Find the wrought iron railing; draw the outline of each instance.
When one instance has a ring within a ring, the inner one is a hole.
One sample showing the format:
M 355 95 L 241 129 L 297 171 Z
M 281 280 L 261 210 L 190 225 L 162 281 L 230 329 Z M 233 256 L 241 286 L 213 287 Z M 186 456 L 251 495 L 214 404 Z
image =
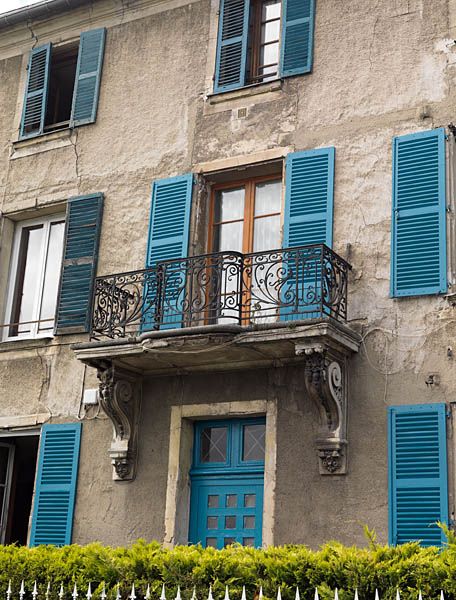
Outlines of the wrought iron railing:
M 234 252 L 223 252 L 161 262 L 154 268 L 96 278 L 92 324 L 92 336 L 114 338 L 133 336 L 145 331 L 231 323 L 245 325 L 327 317 L 345 322 L 347 315 L 347 282 L 350 265 L 325 245 L 308 246 L 245 254 Z

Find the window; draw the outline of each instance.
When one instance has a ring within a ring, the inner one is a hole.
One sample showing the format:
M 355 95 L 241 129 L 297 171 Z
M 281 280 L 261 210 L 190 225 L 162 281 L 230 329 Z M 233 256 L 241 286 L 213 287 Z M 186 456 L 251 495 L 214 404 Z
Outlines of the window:
M 214 91 L 219 92 L 226 91 L 252 84 L 264 82 L 277 78 L 310 72 L 312 67 L 313 28 L 315 0 L 221 0 Z
M 231 184 L 214 187 L 212 198 L 212 217 L 211 229 L 209 237 L 209 252 L 235 251 L 246 253 L 281 248 L 281 217 L 282 195 L 282 180 L 277 176 L 258 178 L 237 184 Z
M 55 46 L 48 44 L 34 48 L 30 55 L 20 131 L 21 138 L 28 138 L 67 127 L 72 127 L 94 122 L 96 115 L 103 57 L 105 34 L 104 28 L 81 33 L 79 41 Z
M 54 321 L 61 267 L 65 225 L 65 215 L 60 215 L 38 219 L 18 223 L 15 232 L 9 282 L 9 293 L 7 301 L 7 311 L 4 329 L 4 338 L 29 337 L 34 337 L 51 334 L 54 327 Z
M 227 421 L 200 422 L 195 425 L 194 457 L 191 478 L 190 542 L 220 548 L 236 543 L 246 546 L 260 546 L 262 541 L 262 523 L 266 424 L 264 417 L 255 419 L 235 419 Z

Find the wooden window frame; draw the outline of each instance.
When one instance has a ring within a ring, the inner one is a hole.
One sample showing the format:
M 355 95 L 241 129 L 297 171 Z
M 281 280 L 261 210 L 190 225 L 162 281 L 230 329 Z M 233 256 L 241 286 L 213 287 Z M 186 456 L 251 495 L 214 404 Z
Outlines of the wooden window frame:
M 281 199 L 280 211 L 261 215 L 255 217 L 255 192 L 257 184 L 270 181 L 275 181 L 279 182 L 283 185 L 283 173 L 278 173 L 269 175 L 247 178 L 226 183 L 214 185 L 211 190 L 211 195 L 209 215 L 209 223 L 207 253 L 210 254 L 220 252 L 214 248 L 215 232 L 215 227 L 220 224 L 232 222 L 243 222 L 243 240 L 241 253 L 245 254 L 253 253 L 254 233 L 254 224 L 256 219 L 279 215 L 283 216 L 283 196 Z M 220 191 L 232 189 L 236 189 L 245 187 L 244 214 L 243 219 L 235 219 L 231 221 L 227 221 L 215 222 L 217 194 Z
M 280 39 L 281 25 L 283 17 L 282 12 L 283 0 L 279 0 L 280 2 L 281 13 L 279 17 L 265 22 L 262 21 L 262 6 L 266 0 L 251 0 L 250 8 L 252 17 L 250 29 L 250 76 L 249 78 L 252 83 L 262 83 L 265 79 L 265 74 L 259 71 L 270 65 L 260 65 L 261 46 L 279 42 L 279 53 L 277 63 L 277 70 L 275 74 L 266 74 L 267 80 L 279 78 L 280 62 Z M 270 22 L 279 20 L 279 38 L 273 42 L 261 43 L 261 34 L 263 23 Z

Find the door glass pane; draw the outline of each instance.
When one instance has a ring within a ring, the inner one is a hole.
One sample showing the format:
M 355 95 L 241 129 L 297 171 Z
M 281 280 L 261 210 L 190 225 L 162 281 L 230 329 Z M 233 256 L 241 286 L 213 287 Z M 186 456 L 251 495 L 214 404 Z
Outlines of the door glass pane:
M 235 494 L 230 494 L 226 496 L 226 507 L 229 508 L 233 508 L 237 507 L 237 495 Z
M 275 216 L 259 218 L 255 219 L 254 226 L 254 252 L 266 251 L 281 248 L 280 214 Z
M 208 507 L 211 508 L 218 508 L 219 506 L 219 496 L 217 495 L 209 495 L 208 498 Z
M 10 451 L 8 447 L 0 446 L 0 485 L 5 484 L 6 482 L 8 464 L 9 454 Z M 0 510 L 1 508 L 1 502 L 0 504 Z
M 214 251 L 235 251 L 240 252 L 242 251 L 243 233 L 243 221 L 240 222 L 228 223 L 217 226 L 216 230 L 215 245 Z
M 227 427 L 207 427 L 202 430 L 201 435 L 201 462 L 206 463 L 225 463 L 227 458 Z
M 54 318 L 56 306 L 60 276 L 60 270 L 62 255 L 65 224 L 62 220 L 62 222 L 52 223 L 50 227 L 50 231 L 45 269 L 44 283 L 40 316 L 40 321 L 45 321 L 39 324 L 39 331 L 53 330 L 54 324 Z
M 244 516 L 244 529 L 254 529 L 255 527 L 255 516 Z
M 281 209 L 281 201 L 282 185 L 281 181 L 275 181 L 271 182 L 264 182 L 256 185 L 255 194 L 255 216 L 266 215 L 264 214 L 280 213 Z
M 218 517 L 210 516 L 208 517 L 207 518 L 207 528 L 210 529 L 217 529 L 218 525 Z
M 16 309 L 12 317 L 12 322 L 17 320 L 21 323 L 17 329 L 17 333 L 28 333 L 31 329 L 31 324 L 26 322 L 35 320 L 34 310 L 37 297 L 37 292 L 39 283 L 44 227 L 41 225 L 36 227 L 24 228 L 22 231 L 18 264 L 15 295 Z
M 235 529 L 236 527 L 236 516 L 226 516 L 225 519 L 225 529 Z
M 233 537 L 228 537 L 224 538 L 224 547 L 226 547 L 235 543 L 236 541 L 237 540 Z
M 214 220 L 216 223 L 235 220 L 244 218 L 245 187 L 226 190 L 221 190 L 216 194 L 215 211 L 215 218 Z
M 207 537 L 206 540 L 206 547 L 210 547 L 217 548 L 217 538 L 213 537 Z
M 265 424 L 252 424 L 243 426 L 243 446 L 242 461 L 263 461 L 265 452 Z
M 256 506 L 256 495 L 254 494 L 248 494 L 244 495 L 244 507 L 246 507 L 251 508 Z
M 3 505 L 5 493 L 6 490 L 4 486 L 0 486 L 0 525 L 3 525 L 2 519 L 4 513 L 5 515 L 6 518 L 6 513 L 7 511 L 5 509 L 5 513 L 3 510 Z
M 255 543 L 255 541 L 253 537 L 244 537 L 243 540 L 243 546 L 248 547 L 254 547 Z

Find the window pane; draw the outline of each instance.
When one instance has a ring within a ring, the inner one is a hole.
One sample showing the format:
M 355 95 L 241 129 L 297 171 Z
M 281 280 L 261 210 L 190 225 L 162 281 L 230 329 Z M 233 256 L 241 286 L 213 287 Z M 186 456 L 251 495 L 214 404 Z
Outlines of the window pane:
M 276 20 L 268 23 L 265 23 L 262 28 L 261 43 L 269 42 L 279 40 L 280 30 L 280 20 Z
M 220 222 L 240 219 L 244 219 L 244 208 L 245 190 L 243 186 L 242 188 L 219 191 L 216 195 L 215 218 L 215 222 Z
M 262 65 L 277 65 L 279 56 L 279 42 L 273 43 L 263 46 L 261 50 L 260 63 Z
M 265 448 L 265 424 L 254 424 L 250 425 L 243 426 L 243 454 L 242 461 L 260 461 L 264 460 Z
M 52 330 L 54 325 L 54 320 L 59 283 L 65 225 L 63 221 L 51 224 L 46 261 L 43 291 L 40 317 L 40 321 L 45 321 L 39 325 L 39 331 Z
M 0 487 L 0 524 L 2 524 L 2 519 L 1 519 L 3 511 L 3 505 L 5 493 L 5 489 L 4 487 Z
M 10 451 L 8 447 L 0 446 L 0 485 L 4 484 L 6 483 L 7 467 L 8 467 L 9 451 Z M 0 504 L 0 510 L 1 508 L 1 502 Z
M 42 248 L 44 229 L 42 225 L 36 227 L 24 228 L 22 232 L 18 262 L 17 277 L 15 295 L 15 302 L 17 307 L 12 317 L 12 322 L 17 320 L 21 323 L 25 323 L 17 328 L 18 333 L 28 333 L 31 329 L 31 325 L 25 322 L 36 320 L 36 315 L 34 311 L 36 305 L 37 293 L 39 282 L 40 270 L 42 255 Z
M 231 494 L 226 496 L 226 507 L 229 508 L 233 508 L 237 507 L 237 495 L 235 494 Z
M 255 190 L 255 216 L 266 215 L 264 214 L 281 213 L 281 203 L 282 185 L 281 181 L 275 181 L 271 182 L 266 182 L 257 184 Z
M 281 9 L 281 4 L 280 0 L 269 0 L 264 2 L 262 8 L 262 21 L 264 21 L 280 17 Z
M 276 249 L 281 247 L 280 215 L 270 217 L 266 217 L 255 219 L 254 226 L 254 252 Z
M 202 430 L 201 437 L 201 460 L 203 463 L 226 462 L 227 454 L 227 427 L 209 427 Z
M 256 494 L 246 494 L 244 497 L 244 507 L 251 508 L 255 507 L 256 505 Z
M 217 548 L 217 538 L 213 537 L 209 537 L 207 538 L 206 539 L 206 547 L 210 547 Z
M 225 529 L 235 529 L 236 527 L 236 516 L 226 516 L 225 519 Z
M 244 516 L 244 529 L 254 529 L 255 527 L 255 516 Z
M 229 223 L 217 226 L 215 234 L 215 244 L 214 251 L 235 251 L 242 252 L 243 226 L 243 221 L 239 221 L 241 222 Z
M 218 508 L 219 506 L 219 496 L 217 495 L 209 495 L 208 498 L 208 507 L 211 508 Z

